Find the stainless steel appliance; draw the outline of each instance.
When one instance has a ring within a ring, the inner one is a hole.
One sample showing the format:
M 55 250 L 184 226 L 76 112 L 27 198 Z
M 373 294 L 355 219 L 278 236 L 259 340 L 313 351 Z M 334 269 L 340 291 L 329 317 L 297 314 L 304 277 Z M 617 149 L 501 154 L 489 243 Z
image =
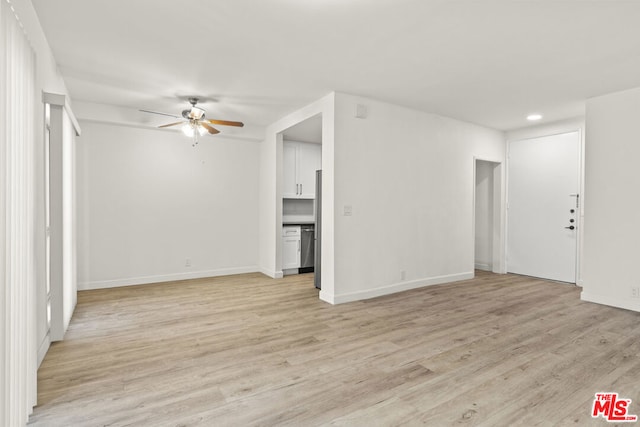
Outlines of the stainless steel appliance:
M 315 234 L 315 246 L 314 251 L 315 255 L 314 270 L 314 284 L 316 288 L 321 289 L 321 241 L 322 219 L 321 213 L 322 209 L 322 170 L 316 170 L 316 187 L 314 204 Z
M 305 273 L 314 271 L 314 229 L 314 225 L 301 225 L 301 243 L 300 264 L 299 273 Z

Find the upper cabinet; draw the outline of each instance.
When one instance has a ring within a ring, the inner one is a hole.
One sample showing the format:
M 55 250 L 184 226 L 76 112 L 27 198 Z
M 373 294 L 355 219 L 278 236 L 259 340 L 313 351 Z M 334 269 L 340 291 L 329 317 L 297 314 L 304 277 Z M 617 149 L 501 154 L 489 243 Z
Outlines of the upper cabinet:
M 298 184 L 296 170 L 297 172 L 297 143 L 287 141 L 283 141 L 283 198 L 294 198 L 298 197 Z
M 315 199 L 315 171 L 321 169 L 321 144 L 287 141 L 283 141 L 283 198 Z

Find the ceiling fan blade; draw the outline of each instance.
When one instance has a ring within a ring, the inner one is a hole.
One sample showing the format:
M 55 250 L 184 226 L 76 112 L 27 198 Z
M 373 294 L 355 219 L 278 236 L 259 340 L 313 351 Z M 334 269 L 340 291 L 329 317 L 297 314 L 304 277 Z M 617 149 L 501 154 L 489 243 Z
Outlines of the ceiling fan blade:
M 184 123 L 184 121 L 180 121 L 182 122 L 177 122 L 164 125 L 158 126 L 158 128 L 164 128 L 179 125 Z
M 212 124 L 223 125 L 228 126 L 243 127 L 245 123 L 234 121 L 219 120 L 213 119 L 208 119 L 204 120 Z
M 148 113 L 162 115 L 176 118 L 180 118 L 182 117 L 171 114 L 166 113 L 140 109 L 139 111 Z
M 217 134 L 221 132 L 203 121 L 201 121 L 200 124 L 202 126 L 211 134 Z

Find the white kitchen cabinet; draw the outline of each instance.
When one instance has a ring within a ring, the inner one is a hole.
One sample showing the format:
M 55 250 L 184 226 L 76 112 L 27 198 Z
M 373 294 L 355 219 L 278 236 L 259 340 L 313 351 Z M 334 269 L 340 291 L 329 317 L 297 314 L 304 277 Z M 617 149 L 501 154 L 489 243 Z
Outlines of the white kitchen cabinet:
M 284 141 L 283 146 L 283 197 L 288 198 L 311 199 L 315 198 L 315 171 L 321 169 L 321 144 L 288 141 Z
M 298 198 L 298 185 L 296 173 L 297 167 L 297 144 L 288 141 L 284 141 L 283 146 L 283 198 Z
M 300 194 L 301 198 L 311 199 L 315 198 L 315 186 L 316 170 L 321 169 L 321 145 L 312 143 L 300 143 L 298 147 L 298 181 L 300 185 Z
M 283 245 L 282 258 L 282 270 L 296 269 L 300 267 L 301 241 L 301 226 L 283 226 L 282 241 Z

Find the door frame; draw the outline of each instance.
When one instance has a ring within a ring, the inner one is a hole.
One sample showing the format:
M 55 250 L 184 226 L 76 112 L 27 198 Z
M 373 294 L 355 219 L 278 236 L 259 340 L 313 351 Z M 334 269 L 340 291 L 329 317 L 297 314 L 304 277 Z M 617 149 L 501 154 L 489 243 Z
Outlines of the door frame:
M 509 213 L 509 202 L 508 198 L 509 178 L 509 163 L 511 148 L 511 144 L 515 142 L 554 136 L 577 132 L 578 134 L 578 184 L 579 198 L 577 223 L 578 225 L 576 237 L 576 271 L 575 273 L 576 281 L 575 285 L 582 286 L 582 248 L 584 224 L 584 162 L 585 158 L 584 154 L 585 144 L 584 132 L 583 127 L 573 125 L 566 128 L 557 128 L 551 131 L 520 138 L 514 138 L 506 140 L 506 162 L 505 175 L 506 179 L 505 196 L 506 203 L 505 216 L 505 261 L 504 265 L 506 273 L 508 267 L 507 262 L 508 246 L 506 245 L 508 229 Z
M 506 192 L 505 169 L 505 162 L 501 159 L 489 158 L 473 156 L 472 179 L 472 202 L 471 209 L 472 213 L 471 218 L 471 228 L 472 232 L 471 236 L 472 248 L 471 271 L 475 272 L 475 245 L 476 231 L 475 227 L 476 217 L 475 213 L 476 205 L 476 184 L 477 162 L 481 161 L 495 164 L 493 171 L 493 233 L 492 256 L 492 273 L 506 274 Z
M 44 144 L 44 178 L 43 182 L 44 190 L 44 257 L 44 268 L 45 272 L 44 277 L 44 283 L 37 288 L 38 298 L 44 298 L 44 312 L 37 312 L 38 333 L 42 323 L 46 323 L 46 331 L 43 336 L 38 336 L 38 347 L 37 362 L 39 367 L 41 364 L 51 344 L 51 335 L 50 335 L 52 315 L 51 308 L 51 200 L 50 185 L 51 187 L 50 140 L 51 125 L 50 108 L 50 104 L 44 102 L 44 130 L 43 134 Z M 41 305 L 38 310 L 42 310 Z

